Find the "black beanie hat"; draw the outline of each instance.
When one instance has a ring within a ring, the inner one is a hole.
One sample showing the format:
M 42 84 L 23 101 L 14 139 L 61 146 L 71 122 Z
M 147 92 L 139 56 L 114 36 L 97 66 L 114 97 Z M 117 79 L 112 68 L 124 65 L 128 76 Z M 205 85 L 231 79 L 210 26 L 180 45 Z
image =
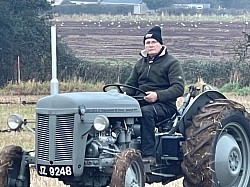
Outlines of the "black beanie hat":
M 156 40 L 161 44 L 163 44 L 161 33 L 161 28 L 159 26 L 155 26 L 149 30 L 144 37 L 143 44 L 145 44 L 145 40 L 149 38 L 152 38 Z

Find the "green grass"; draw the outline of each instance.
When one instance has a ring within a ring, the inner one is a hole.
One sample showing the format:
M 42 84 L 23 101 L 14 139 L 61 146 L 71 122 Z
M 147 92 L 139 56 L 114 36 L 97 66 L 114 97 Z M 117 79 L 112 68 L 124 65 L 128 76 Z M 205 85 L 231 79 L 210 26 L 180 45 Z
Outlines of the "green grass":
M 226 84 L 218 90 L 222 91 L 220 92 L 226 93 L 230 93 L 231 95 L 244 96 L 249 96 L 250 94 L 250 87 L 243 87 L 238 84 Z

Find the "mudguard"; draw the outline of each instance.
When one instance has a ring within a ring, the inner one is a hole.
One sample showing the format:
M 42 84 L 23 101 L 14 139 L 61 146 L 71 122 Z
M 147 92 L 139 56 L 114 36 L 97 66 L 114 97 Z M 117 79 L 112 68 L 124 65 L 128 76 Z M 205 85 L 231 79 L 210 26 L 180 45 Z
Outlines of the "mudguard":
M 190 102 L 184 111 L 179 122 L 179 131 L 185 138 L 185 129 L 189 127 L 193 116 L 197 113 L 198 109 L 202 107 L 208 103 L 212 102 L 217 99 L 227 99 L 223 94 L 215 90 L 209 90 L 204 92 L 203 92 L 197 96 L 192 100 Z

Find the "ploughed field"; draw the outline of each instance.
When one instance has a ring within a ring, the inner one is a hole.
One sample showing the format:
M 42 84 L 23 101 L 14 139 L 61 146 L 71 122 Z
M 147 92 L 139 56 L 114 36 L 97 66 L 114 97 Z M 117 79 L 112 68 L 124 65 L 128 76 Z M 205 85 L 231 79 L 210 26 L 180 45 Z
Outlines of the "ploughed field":
M 126 61 L 135 60 L 139 58 L 138 54 L 143 47 L 143 36 L 149 29 L 155 25 L 162 27 L 162 33 L 164 44 L 168 46 L 169 52 L 174 55 L 180 60 L 216 60 L 227 59 L 230 57 L 228 47 L 233 45 L 236 40 L 243 40 L 243 36 L 242 31 L 246 31 L 248 22 L 230 22 L 232 21 L 224 22 L 217 21 L 219 22 L 177 21 L 158 22 L 142 21 L 104 21 L 66 21 L 57 20 L 56 22 L 58 35 L 73 51 L 78 57 L 88 60 L 91 59 L 125 60 Z

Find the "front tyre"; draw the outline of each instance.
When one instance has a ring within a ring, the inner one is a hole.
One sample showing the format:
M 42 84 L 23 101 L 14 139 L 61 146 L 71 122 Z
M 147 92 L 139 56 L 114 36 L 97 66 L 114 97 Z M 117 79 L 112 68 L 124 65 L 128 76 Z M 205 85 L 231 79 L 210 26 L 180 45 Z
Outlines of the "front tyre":
M 184 156 L 182 164 L 182 167 L 184 175 L 184 186 L 187 187 L 235 187 L 246 187 L 250 186 L 250 117 L 243 106 L 235 102 L 228 100 L 217 100 L 213 103 L 209 104 L 202 108 L 198 112 L 193 118 L 190 126 L 186 130 L 186 140 L 183 147 L 184 151 Z
M 139 151 L 132 149 L 126 149 L 119 155 L 118 156 L 115 164 L 113 170 L 111 181 L 111 187 L 144 187 L 145 185 L 145 175 L 143 162 L 140 154 Z
M 7 146 L 1 151 L 0 156 L 0 186 L 3 187 L 15 187 L 19 185 L 19 186 L 26 187 L 30 187 L 30 175 L 29 167 L 28 163 L 25 167 L 25 172 L 23 176 L 19 181 L 18 177 L 19 173 L 21 164 L 23 152 L 22 148 L 19 146 L 10 145 L 12 146 Z

